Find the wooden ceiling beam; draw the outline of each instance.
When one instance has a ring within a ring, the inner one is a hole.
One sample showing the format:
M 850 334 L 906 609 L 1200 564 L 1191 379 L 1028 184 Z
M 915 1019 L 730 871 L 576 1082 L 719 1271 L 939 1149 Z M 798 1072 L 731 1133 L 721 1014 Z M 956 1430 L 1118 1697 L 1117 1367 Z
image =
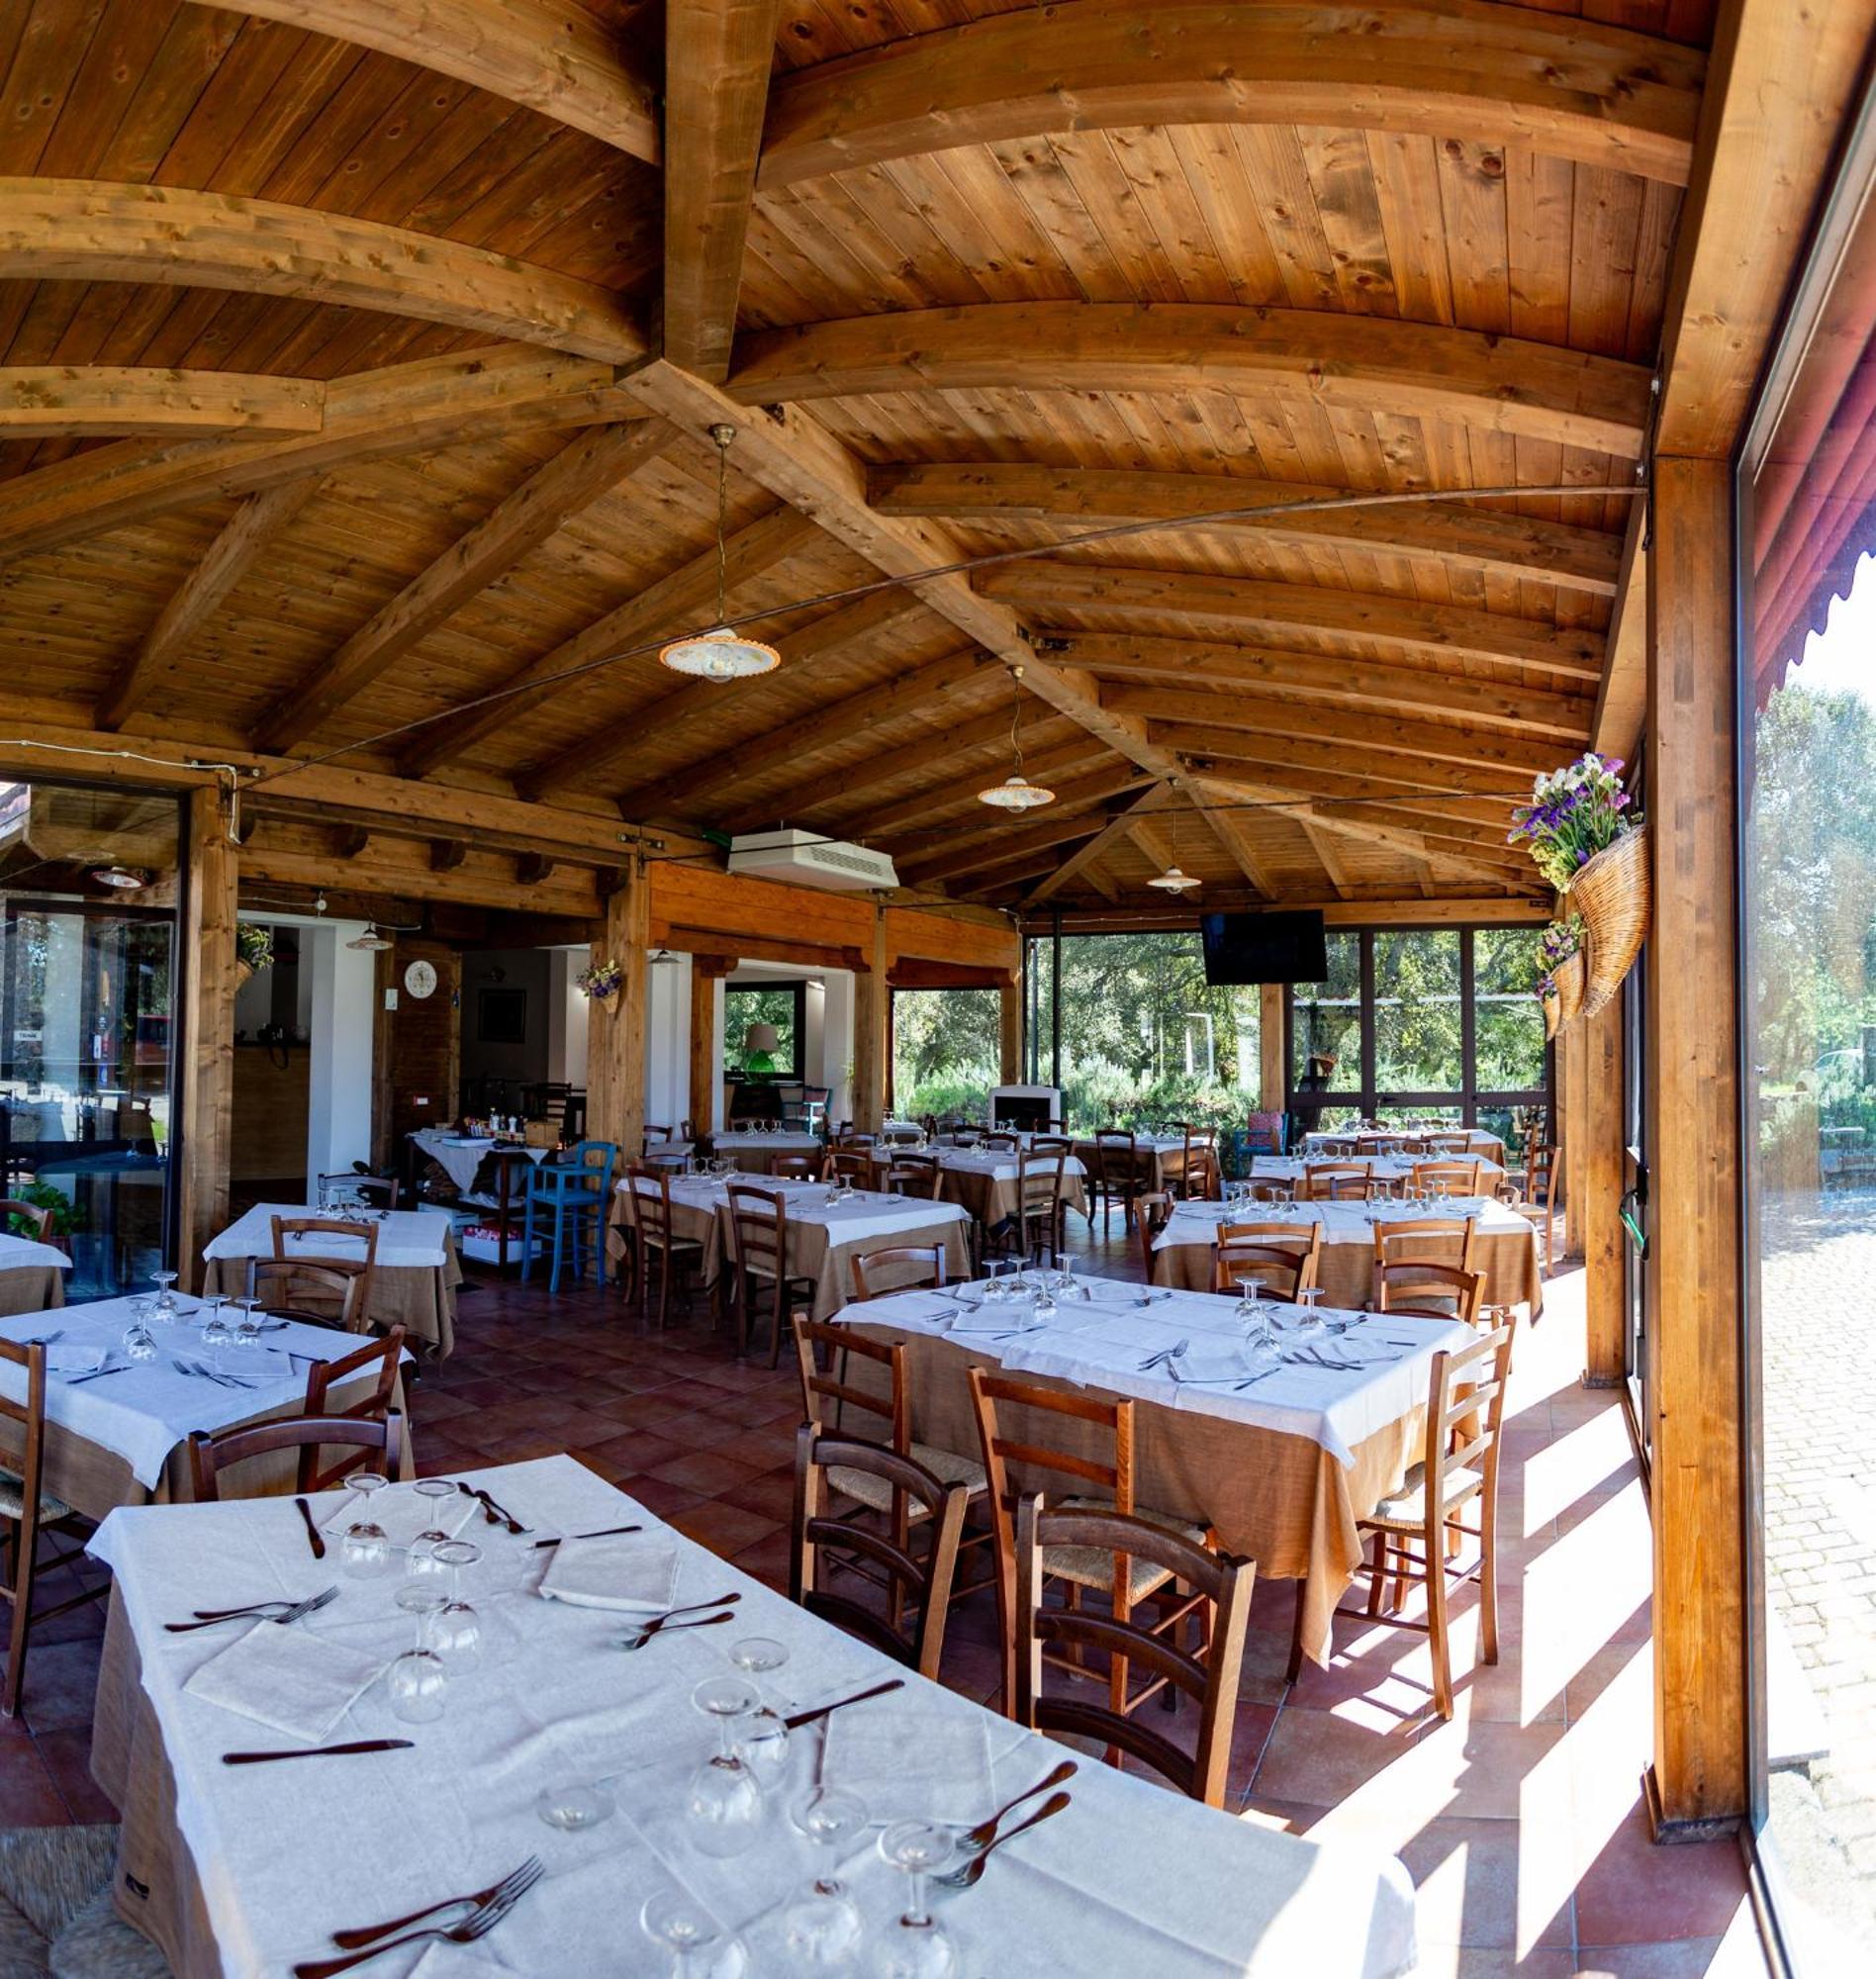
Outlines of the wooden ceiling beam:
M 1592 688 L 1601 676 L 1605 642 L 1600 632 L 1559 627 L 1544 621 L 1373 593 L 1246 579 L 1206 572 L 1148 569 L 1037 558 L 985 568 L 973 580 L 982 595 L 1021 607 L 1046 610 L 1144 612 L 1216 621 L 1266 636 L 1304 633 L 1374 641 L 1405 653 L 1522 667 Z
M 1459 569 L 1487 577 L 1548 584 L 1593 596 L 1614 596 L 1621 539 L 1612 533 L 1467 504 L 1460 490 L 1440 501 L 1372 502 L 1373 492 L 1332 485 L 1128 469 L 1060 468 L 1028 463 L 895 463 L 869 470 L 869 497 L 882 514 L 932 517 L 958 521 L 1039 521 L 1069 525 L 1165 521 L 1171 530 L 1193 525 L 1190 518 L 1219 512 L 1362 496 L 1365 506 L 1309 510 L 1203 524 L 1204 532 L 1246 536 L 1316 549 L 1331 547 L 1444 570 Z
M 1162 745 L 1189 757 L 1209 761 L 1266 762 L 1336 774 L 1382 778 L 1410 788 L 1483 797 L 1503 792 L 1506 805 L 1528 797 L 1528 780 L 1514 792 L 1510 775 L 1411 756 L 1403 757 L 1336 742 L 1312 742 L 1293 737 L 1155 720 L 1150 731 Z
M 439 18 L 435 0 L 195 0 L 195 4 L 267 20 L 375 50 L 460 81 L 584 133 L 647 163 L 658 163 L 661 153 L 655 80 L 595 9 L 570 0 L 450 0 L 446 18 Z
M 1538 886 L 1533 866 L 1503 842 L 1503 834 L 1480 833 L 1464 820 L 1386 801 L 1361 802 L 1324 794 L 1318 779 L 1286 773 L 1283 766 L 1227 765 L 1209 782 L 1218 805 L 1237 806 L 1240 814 L 1247 803 L 1272 806 L 1274 813 L 1299 826 L 1365 825 L 1392 832 L 1401 846 L 1411 837 L 1437 849 L 1440 855 L 1470 860 L 1474 866 L 1489 868 L 1500 884 Z
M 321 381 L 289 376 L 111 365 L 0 366 L 0 439 L 151 435 L 174 436 L 238 431 L 263 438 L 318 432 L 323 425 L 325 388 Z
M 512 343 L 347 375 L 325 385 L 325 421 L 321 432 L 283 441 L 243 435 L 215 439 L 124 440 L 82 452 L 0 483 L 0 561 L 44 551 L 210 500 L 238 498 L 337 466 L 538 427 L 609 423 L 640 417 L 638 407 L 615 390 L 612 366 Z
M 715 597 L 719 567 L 716 544 L 689 558 L 623 604 L 483 692 L 501 696 L 427 726 L 398 759 L 404 775 L 424 776 L 503 728 L 569 670 L 587 666 L 684 626 Z M 809 519 L 783 505 L 734 532 L 725 545 L 724 564 L 730 589 L 763 573 L 802 547 L 816 533 Z M 588 751 L 584 743 L 520 774 L 517 781 L 530 796 L 568 777 Z M 704 693 L 720 693 L 717 687 L 701 684 Z
M 1202 777 L 1187 779 L 1187 787 L 1200 805 L 1200 817 L 1256 894 L 1267 900 L 1278 892 L 1265 863 L 1265 851 L 1257 843 L 1243 815 L 1231 808 L 1236 797 L 1234 793 Z
M 319 486 L 319 477 L 309 475 L 245 498 L 163 608 L 151 631 L 121 661 L 92 717 L 99 729 L 118 730 L 140 709 L 227 597 L 293 522 Z
M 1104 818 L 1079 813 L 1032 826 L 1016 826 L 995 843 L 951 847 L 916 863 L 917 885 L 972 875 L 1025 860 L 1034 854 L 1097 835 L 1105 829 Z M 911 861 L 906 862 L 907 870 L 913 870 Z
M 1060 785 L 1046 814 L 1012 814 L 981 805 L 977 819 L 934 838 L 929 834 L 918 834 L 929 843 L 900 844 L 893 857 L 911 869 L 952 853 L 998 848 L 1029 821 L 1041 824 L 1081 813 L 1143 789 L 1158 789 L 1133 766 L 1110 760 L 1106 767 L 1084 779 Z M 870 840 L 883 834 L 869 833 Z
M 1589 740 L 1596 753 L 1619 760 L 1630 760 L 1640 744 L 1645 720 L 1647 693 L 1646 668 L 1648 602 L 1647 513 L 1645 505 L 1637 504 L 1625 542 L 1622 585 L 1607 636 L 1607 660 L 1594 710 Z
M 0 177 L 0 279 L 127 282 L 236 291 L 360 308 L 546 346 L 610 363 L 633 362 L 647 350 L 645 333 L 622 298 L 593 283 L 428 234 L 285 203 L 163 186 L 61 178 Z
M 665 422 L 650 421 L 581 431 L 420 573 L 333 653 L 317 663 L 282 699 L 256 733 L 253 745 L 263 752 L 285 754 L 370 686 L 453 614 L 578 514 L 665 451 L 679 436 Z
M 977 794 L 977 781 L 961 758 L 967 752 L 948 747 L 933 765 L 942 768 L 946 780 L 886 806 L 869 806 L 864 816 L 868 832 L 882 835 L 934 823 L 943 817 L 975 818 L 983 809 Z M 1025 771 L 1032 779 L 1045 784 L 1057 778 L 1073 782 L 1099 765 L 1114 763 L 1113 753 L 1090 736 L 1080 735 L 1060 747 L 1025 755 Z M 836 802 L 845 798 L 845 791 L 834 794 Z
M 746 404 L 963 390 L 1158 393 L 1187 401 L 1194 392 L 1220 392 L 1328 410 L 1421 418 L 1636 460 L 1650 403 L 1647 367 L 1537 341 L 1372 315 L 1214 304 L 1050 301 L 987 304 L 894 312 L 751 332 L 738 339 L 728 391 Z
M 1535 878 L 1528 861 L 1487 859 L 1455 842 L 1388 817 L 1373 817 L 1345 807 L 1306 803 L 1287 814 L 1304 829 L 1314 846 L 1316 833 L 1325 833 L 1382 847 L 1423 862 L 1436 859 L 1452 870 L 1506 885 L 1516 884 L 1521 878 Z M 1286 785 L 1240 781 L 1239 790 L 1246 796 L 1279 801 L 1296 794 Z M 1329 877 L 1338 890 L 1343 883 L 1331 872 Z
M 1142 814 L 1165 801 L 1166 787 L 1155 783 L 1115 810 L 1102 830 L 1070 853 L 1051 875 L 1042 880 L 1024 898 L 1021 904 L 1026 909 L 1041 903 L 1082 875 L 1118 843 L 1134 837 L 1145 828 Z
M 1480 146 L 1512 145 L 1678 185 L 1688 182 L 1705 65 L 1699 50 L 1661 38 L 1520 8 L 1483 10 L 1459 0 L 1421 0 L 1417 5 L 1221 5 L 1192 0 L 1079 0 L 1079 4 L 1026 9 L 891 42 L 777 79 L 758 183 L 768 191 L 833 172 L 958 147 L 1100 129 L 1220 123 L 1297 125 L 1414 134 Z
M 1222 687 L 1263 700 L 1293 697 L 1387 709 L 1418 717 L 1453 718 L 1574 745 L 1588 740 L 1594 704 L 1587 694 L 1551 692 L 1367 660 L 1211 640 L 1129 634 L 1044 631 L 1045 648 L 1066 663 L 1087 668 L 1105 678 Z
M 665 358 L 701 376 L 719 382 L 728 372 L 755 174 L 774 55 L 778 0 L 667 0 L 665 38 L 664 270 L 661 309 L 661 346 Z

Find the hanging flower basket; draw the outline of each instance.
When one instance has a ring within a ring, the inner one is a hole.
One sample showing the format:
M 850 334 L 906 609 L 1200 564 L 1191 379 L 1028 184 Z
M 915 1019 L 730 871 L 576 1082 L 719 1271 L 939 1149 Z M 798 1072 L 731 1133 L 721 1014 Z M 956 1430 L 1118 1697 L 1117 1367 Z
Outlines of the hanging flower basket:
M 576 986 L 590 1001 L 605 1005 L 610 1002 L 619 992 L 625 976 L 622 967 L 617 961 L 609 959 L 595 962 L 576 977 Z
M 1560 1022 L 1560 999 L 1555 993 L 1548 993 L 1540 997 L 1545 1021 L 1547 1042 L 1555 1038 Z
M 1651 901 L 1647 825 L 1642 822 L 1595 854 L 1574 875 L 1568 896 L 1585 921 L 1587 966 L 1582 1014 L 1592 1018 L 1608 1005 L 1633 967 L 1647 932 Z
M 1584 955 L 1580 950 L 1557 962 L 1554 973 L 1558 1010 L 1558 1028 L 1572 1023 L 1582 1014 L 1586 989 L 1586 972 Z

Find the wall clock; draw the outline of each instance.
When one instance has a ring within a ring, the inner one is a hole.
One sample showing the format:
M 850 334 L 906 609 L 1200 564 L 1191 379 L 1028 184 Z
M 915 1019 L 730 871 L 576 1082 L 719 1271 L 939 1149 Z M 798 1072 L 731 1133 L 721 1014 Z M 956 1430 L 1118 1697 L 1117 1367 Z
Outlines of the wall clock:
M 434 967 L 428 960 L 419 959 L 412 962 L 405 972 L 403 981 L 406 990 L 413 997 L 421 999 L 429 997 L 437 988 L 438 978 Z

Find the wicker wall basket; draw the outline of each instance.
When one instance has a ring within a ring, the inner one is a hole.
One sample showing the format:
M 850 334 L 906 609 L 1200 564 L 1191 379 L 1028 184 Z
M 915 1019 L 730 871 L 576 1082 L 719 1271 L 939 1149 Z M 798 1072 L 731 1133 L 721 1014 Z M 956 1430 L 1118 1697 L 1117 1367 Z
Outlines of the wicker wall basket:
M 1586 988 L 1586 970 L 1584 953 L 1580 950 L 1558 964 L 1553 973 L 1556 986 L 1558 1005 L 1558 1029 L 1574 1022 L 1583 1011 Z
M 1642 824 L 1594 855 L 1576 875 L 1569 891 L 1570 904 L 1584 917 L 1587 977 L 1581 1014 L 1594 1017 L 1611 1001 L 1636 960 L 1647 930 L 1651 899 L 1647 826 Z
M 1540 998 L 1544 1014 L 1547 1042 L 1555 1038 L 1560 1022 L 1560 1002 L 1558 997 L 1553 994 Z

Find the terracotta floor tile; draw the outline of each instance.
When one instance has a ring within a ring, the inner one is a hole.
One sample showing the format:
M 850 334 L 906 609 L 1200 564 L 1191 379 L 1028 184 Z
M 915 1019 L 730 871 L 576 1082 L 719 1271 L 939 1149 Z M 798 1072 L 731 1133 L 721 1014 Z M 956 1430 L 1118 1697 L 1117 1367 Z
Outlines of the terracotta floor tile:
M 36 1742 L 41 1754 L 65 1803 L 71 1821 L 80 1824 L 116 1822 L 119 1811 L 92 1778 L 90 1768 L 91 1732 L 88 1726 L 44 1734 Z
M 72 1819 L 65 1800 L 35 1740 L 0 1742 L 0 1827 L 60 1827 L 70 1825 Z M 33 1673 L 29 1660 L 29 1682 Z
M 676 1514 L 664 1514 L 672 1525 L 700 1544 L 726 1557 L 744 1550 L 779 1530 L 774 1521 L 718 1500 L 706 1500 Z
M 1745 1894 L 1744 1862 L 1738 1844 L 1731 1839 L 1658 1847 L 1650 1841 L 1643 1810 L 1638 1801 L 1630 1817 L 1622 1822 L 1580 1877 L 1577 1887 L 1578 1927 L 1583 1943 L 1625 1945 L 1723 1933 Z
M 717 1496 L 736 1485 L 746 1483 L 761 1474 L 752 1466 L 715 1451 L 704 1450 L 687 1452 L 647 1470 L 647 1476 L 692 1490 L 703 1496 Z

